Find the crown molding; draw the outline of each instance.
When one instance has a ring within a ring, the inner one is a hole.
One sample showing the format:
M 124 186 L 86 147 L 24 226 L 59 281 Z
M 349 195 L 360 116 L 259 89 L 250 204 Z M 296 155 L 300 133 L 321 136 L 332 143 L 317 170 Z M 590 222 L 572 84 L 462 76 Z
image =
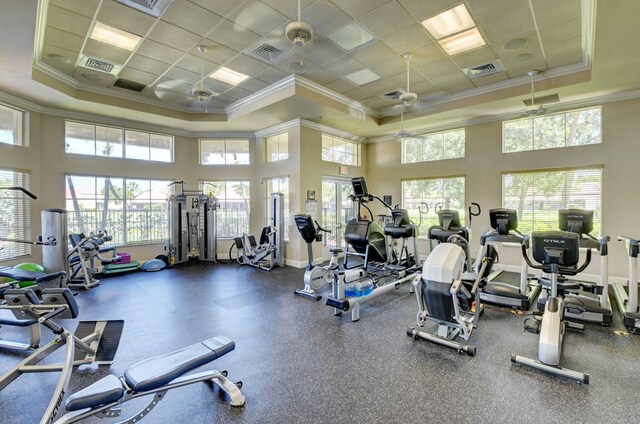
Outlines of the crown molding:
M 237 115 L 244 115 L 243 109 L 247 108 L 253 104 L 269 97 L 284 90 L 295 87 L 296 76 L 292 74 L 266 87 L 232 103 L 224 108 L 228 116 Z
M 263 138 L 282 133 L 290 129 L 301 125 L 301 119 L 298 118 L 273 126 L 256 131 L 253 135 L 257 138 Z
M 367 139 L 364 137 L 358 136 L 347 132 L 330 127 L 310 121 L 304 119 L 300 119 L 300 125 L 309 128 L 342 138 L 346 139 L 360 143 L 364 143 Z
M 23 111 L 28 111 L 33 112 L 42 113 L 43 108 L 41 105 L 37 104 L 25 99 L 18 97 L 8 93 L 0 91 L 0 103 L 12 108 L 19 109 Z

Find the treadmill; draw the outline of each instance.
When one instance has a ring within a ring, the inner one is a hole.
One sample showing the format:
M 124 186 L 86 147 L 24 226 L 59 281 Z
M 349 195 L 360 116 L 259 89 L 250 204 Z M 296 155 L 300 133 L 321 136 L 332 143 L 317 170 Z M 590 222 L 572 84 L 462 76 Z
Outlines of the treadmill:
M 501 274 L 497 275 L 480 290 L 480 299 L 484 302 L 492 305 L 510 307 L 515 310 L 528 310 L 540 292 L 540 285 L 529 277 L 527 264 L 523 256 L 519 281 L 510 281 L 506 279 L 500 279 Z M 484 233 L 481 238 L 481 245 L 511 243 L 523 245 L 529 250 L 529 238 L 518 231 L 517 211 L 513 209 L 497 208 L 489 211 L 491 225 L 492 229 Z
M 564 303 L 565 307 L 564 318 L 569 321 L 585 324 L 593 324 L 607 326 L 612 322 L 613 317 L 612 310 L 608 295 L 608 246 L 609 236 L 597 238 L 591 234 L 593 230 L 593 211 L 582 209 L 565 209 L 559 211 L 559 230 L 580 234 L 580 248 L 589 248 L 597 251 L 600 256 L 600 281 L 596 284 L 579 281 L 573 286 L 565 284 L 566 288 L 580 290 L 593 294 L 590 296 L 574 292 L 564 291 Z M 538 308 L 544 308 L 548 294 L 542 294 L 538 301 Z M 541 279 L 543 285 L 545 280 Z
M 629 279 L 627 283 L 612 283 L 612 289 L 618 308 L 622 313 L 625 326 L 633 333 L 640 334 L 640 308 L 638 304 L 638 294 L 639 290 L 638 277 L 637 261 L 639 249 L 639 240 L 624 236 L 618 236 L 618 241 L 624 241 L 629 255 Z

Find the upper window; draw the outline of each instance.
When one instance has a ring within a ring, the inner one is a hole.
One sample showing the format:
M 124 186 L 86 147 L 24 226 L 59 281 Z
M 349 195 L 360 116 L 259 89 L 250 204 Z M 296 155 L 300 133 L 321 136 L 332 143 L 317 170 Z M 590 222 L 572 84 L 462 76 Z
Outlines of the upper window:
M 360 144 L 349 140 L 327 134 L 322 134 L 322 160 L 332 162 L 353 166 L 360 166 Z
M 66 208 L 68 212 L 68 233 L 86 233 L 106 230 L 113 238 L 112 244 L 145 244 L 166 242 L 168 235 L 168 211 L 165 200 L 172 194 L 172 188 L 168 186 L 172 181 L 94 176 L 75 176 L 71 175 L 66 177 Z
M 204 165 L 244 165 L 250 163 L 249 140 L 245 139 L 200 139 L 200 163 Z
M 284 196 L 284 216 L 280 218 L 285 222 L 284 227 L 284 239 L 288 241 L 288 231 L 287 218 L 289 211 L 289 177 L 275 177 L 265 179 L 265 193 L 266 225 L 273 225 L 273 212 L 270 206 L 271 193 L 282 193 Z
M 597 107 L 560 113 L 503 122 L 503 152 L 507 153 L 546 149 L 602 143 L 601 118 L 601 108 Z
M 518 210 L 518 230 L 524 233 L 535 231 L 558 230 L 558 210 L 569 208 L 589 209 L 594 211 L 594 234 L 600 234 L 601 226 L 602 168 L 589 168 L 587 169 L 559 170 L 548 170 L 541 172 L 503 173 L 503 206 Z
M 217 236 L 221 238 L 230 238 L 239 236 L 250 231 L 250 181 L 201 181 L 202 192 L 209 193 L 215 197 L 219 203 L 219 208 L 217 216 Z
M 404 208 L 407 209 L 411 219 L 416 225 L 420 225 L 419 230 L 420 234 L 426 235 L 429 227 L 434 225 L 438 225 L 438 218 L 436 212 L 436 207 L 444 209 L 451 209 L 458 210 L 460 215 L 461 224 L 464 225 L 465 217 L 465 177 L 451 177 L 447 178 L 435 178 L 411 180 L 406 180 L 402 182 L 402 203 Z M 420 218 L 419 208 L 425 210 L 427 205 L 429 210 L 427 214 L 422 216 L 422 221 Z
M 173 162 L 173 137 L 171 136 L 121 128 L 104 126 L 70 121 L 65 122 L 65 152 L 70 153 L 97 156 L 114 157 L 152 161 Z
M 266 150 L 266 161 L 269 162 L 282 160 L 286 160 L 289 156 L 288 151 L 288 133 L 286 132 L 284 133 L 268 137 L 265 138 Z
M 12 239 L 30 240 L 31 236 L 30 213 L 30 199 L 26 195 L 19 191 L 9 190 L 0 190 L 0 237 Z M 10 260 L 31 254 L 31 244 L 8 242 L 0 242 L 0 261 Z M 28 190 L 30 187 L 28 173 L 0 169 L 0 187 L 22 187 Z
M 465 155 L 465 129 L 459 129 L 444 132 L 429 134 L 408 138 L 403 138 L 402 143 L 402 163 L 411 163 L 442 160 L 444 159 L 463 158 Z
M 18 110 L 6 106 L 0 105 L 0 143 L 22 146 L 23 144 L 23 117 L 24 113 Z

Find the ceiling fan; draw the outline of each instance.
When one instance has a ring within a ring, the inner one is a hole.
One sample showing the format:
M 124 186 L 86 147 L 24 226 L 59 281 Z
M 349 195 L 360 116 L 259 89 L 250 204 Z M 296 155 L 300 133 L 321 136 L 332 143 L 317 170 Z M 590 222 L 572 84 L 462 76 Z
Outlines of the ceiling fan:
M 410 91 L 410 61 L 412 57 L 412 53 L 406 53 L 401 56 L 406 60 L 407 78 L 407 88 L 405 92 L 401 94 L 398 99 L 401 103 L 403 107 L 411 107 L 417 100 L 417 94 Z
M 401 129 L 397 131 L 396 130 L 395 136 L 397 139 L 402 140 L 406 138 L 409 138 L 414 136 L 412 132 L 408 130 L 404 129 L 404 112 L 405 106 L 403 103 L 401 111 Z
M 542 103 L 536 103 L 534 95 L 534 82 L 535 76 L 540 72 L 536 70 L 532 70 L 527 73 L 530 78 L 531 88 L 531 98 L 526 110 L 523 115 L 528 117 L 535 116 L 543 115 L 548 111 L 544 108 Z
M 285 32 L 285 41 L 291 43 L 295 47 L 302 48 L 307 46 L 314 42 L 314 35 L 312 27 L 308 24 L 302 21 L 301 14 L 301 0 L 297 1 L 298 8 L 297 21 L 289 23 L 286 27 Z

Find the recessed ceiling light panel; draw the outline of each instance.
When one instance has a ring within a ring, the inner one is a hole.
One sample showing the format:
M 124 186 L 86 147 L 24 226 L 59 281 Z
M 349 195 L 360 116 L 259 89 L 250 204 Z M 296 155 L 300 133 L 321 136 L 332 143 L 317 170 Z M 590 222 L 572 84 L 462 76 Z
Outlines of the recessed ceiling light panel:
M 437 15 L 422 22 L 423 26 L 428 30 L 433 37 L 437 40 L 473 27 L 476 26 L 466 7 L 464 3 L 445 11 Z
M 96 21 L 90 36 L 91 39 L 107 44 L 130 51 L 133 51 L 137 46 L 141 39 L 141 37 Z
M 345 76 L 345 78 L 356 84 L 360 86 L 370 83 L 377 80 L 381 78 L 378 74 L 367 68 L 351 73 Z
M 227 83 L 231 85 L 236 85 L 249 78 L 249 76 L 225 67 L 222 67 L 208 77 Z
M 373 41 L 375 37 L 356 22 L 354 21 L 328 35 L 328 39 L 346 51 L 348 51 Z
M 455 35 L 438 41 L 447 54 L 451 56 L 465 52 L 486 45 L 484 40 L 477 28 L 474 28 Z

